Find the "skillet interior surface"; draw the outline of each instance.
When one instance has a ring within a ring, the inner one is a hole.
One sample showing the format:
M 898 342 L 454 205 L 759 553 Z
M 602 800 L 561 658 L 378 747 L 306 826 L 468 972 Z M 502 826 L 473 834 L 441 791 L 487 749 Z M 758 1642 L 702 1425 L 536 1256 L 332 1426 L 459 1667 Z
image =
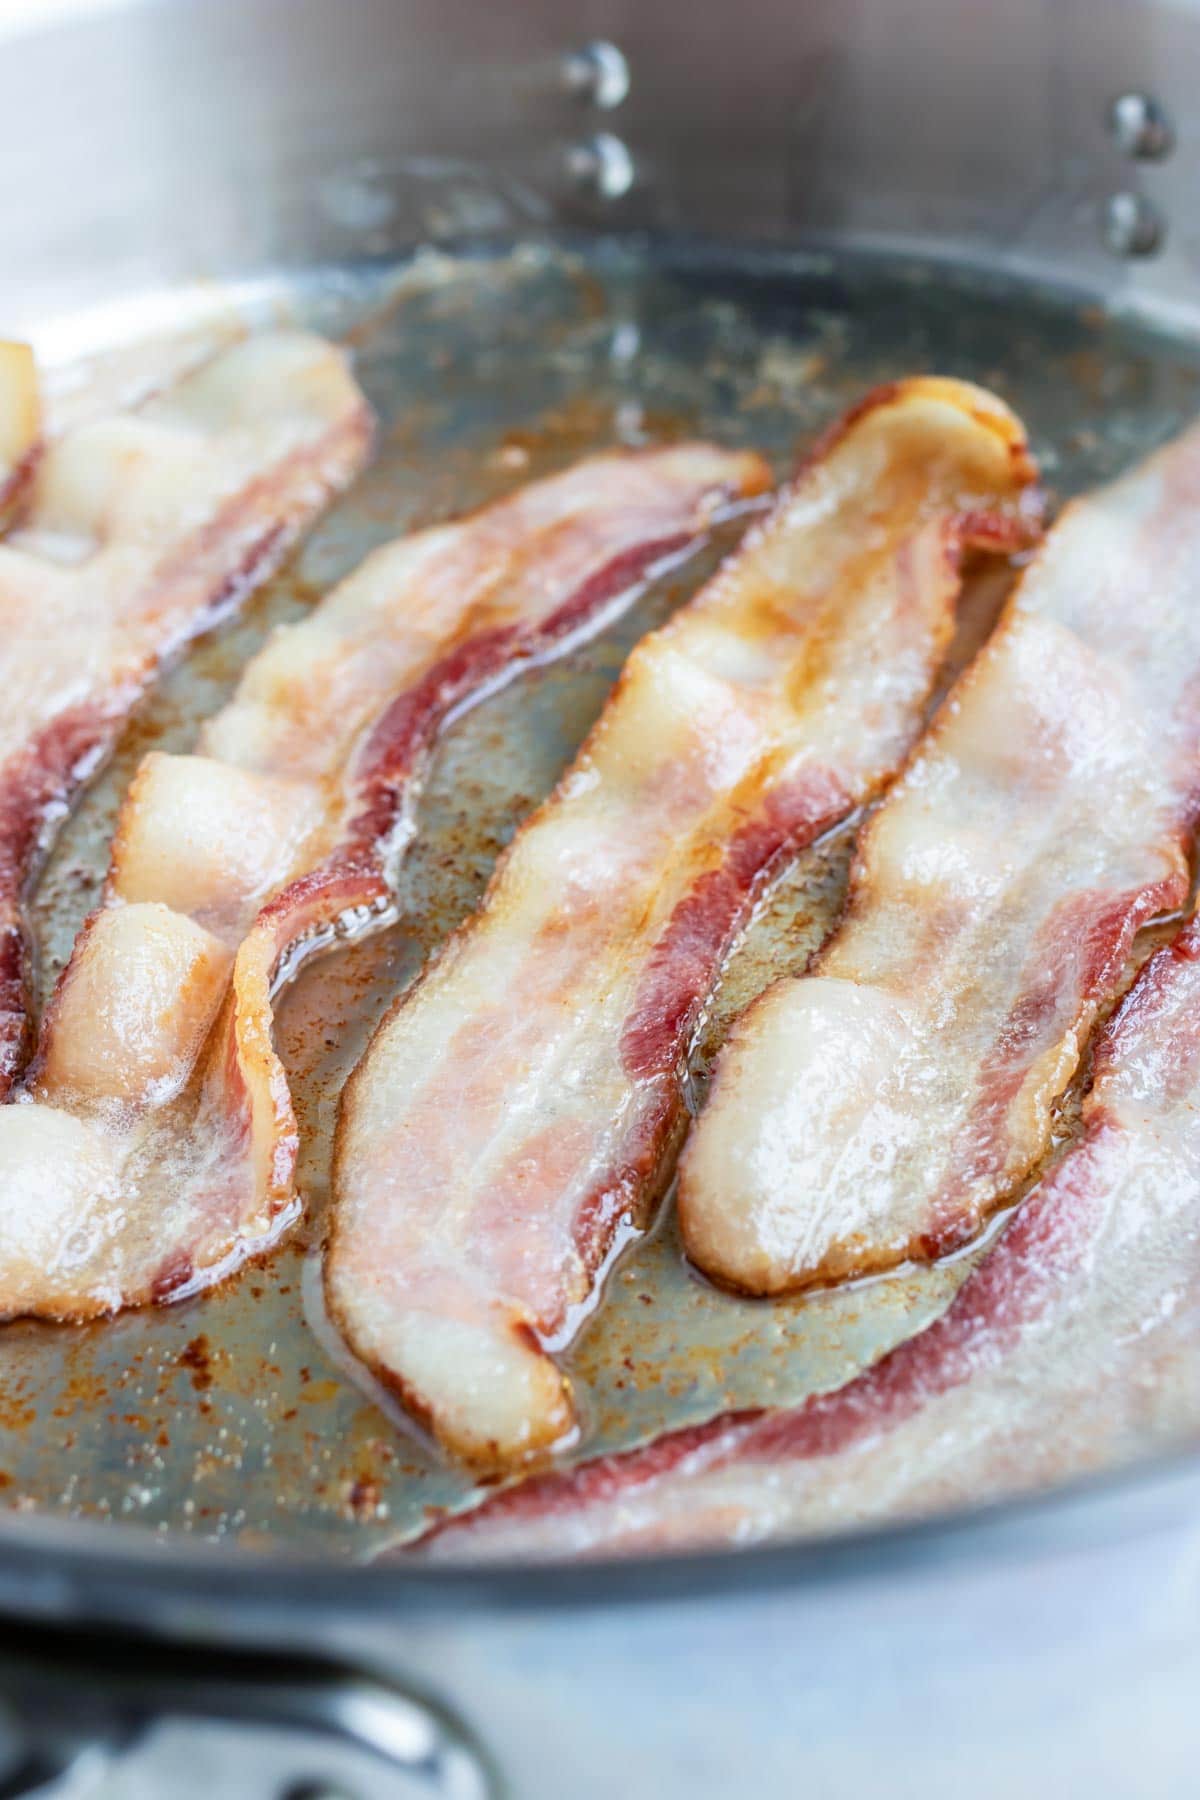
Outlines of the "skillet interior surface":
M 208 636 L 143 707 L 48 862 L 33 909 L 43 999 L 99 889 L 116 808 L 139 758 L 149 748 L 185 749 L 272 624 L 297 617 L 371 547 L 408 527 L 446 517 L 604 445 L 698 434 L 765 449 L 782 474 L 797 449 L 874 382 L 928 368 L 990 384 L 1023 415 L 1056 498 L 1090 487 L 1163 440 L 1200 409 L 1200 345 L 1103 314 L 1072 296 L 909 261 L 619 244 L 580 248 L 547 245 L 263 280 L 207 298 L 184 339 L 170 337 L 171 296 L 157 308 L 164 335 L 54 372 L 60 414 L 96 388 L 127 392 L 244 324 L 285 316 L 349 339 L 381 425 L 378 460 L 238 622 Z M 630 645 L 692 590 L 723 548 L 715 542 L 604 633 L 560 663 L 528 672 L 449 727 L 434 763 L 391 928 L 309 967 L 280 1003 L 278 1033 L 304 1132 L 301 1177 L 308 1217 L 275 1255 L 209 1296 L 83 1328 L 7 1325 L 0 1371 L 0 1498 L 6 1506 L 69 1517 L 120 1518 L 162 1537 L 177 1533 L 344 1557 L 370 1554 L 470 1496 L 470 1486 L 357 1384 L 319 1314 L 319 1255 L 337 1091 L 388 1000 L 477 900 L 499 849 L 554 779 L 596 715 Z M 582 1454 L 626 1446 L 733 1405 L 790 1401 L 835 1386 L 942 1310 L 979 1253 L 842 1290 L 769 1305 L 735 1300 L 706 1288 L 683 1264 L 668 1202 L 658 1229 L 622 1257 L 569 1358 L 587 1421 Z M 776 974 L 799 969 L 838 912 L 853 823 L 787 870 L 735 953 L 695 1053 L 695 1096 L 729 1019 Z M 1172 1407 L 1146 1423 L 1147 1456 L 1200 1439 L 1200 1381 L 1176 1384 Z M 1001 599 L 1005 583 L 990 575 L 970 585 L 956 654 L 961 662 Z M 68 335 L 88 347 L 86 320 Z

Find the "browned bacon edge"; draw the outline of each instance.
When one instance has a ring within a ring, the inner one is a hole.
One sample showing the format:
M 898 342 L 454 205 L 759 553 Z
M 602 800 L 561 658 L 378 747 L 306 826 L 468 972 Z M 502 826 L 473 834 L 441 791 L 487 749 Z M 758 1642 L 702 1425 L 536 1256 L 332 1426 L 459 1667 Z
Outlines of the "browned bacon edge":
M 374 422 L 365 401 L 356 413 L 245 489 L 159 569 L 158 582 L 162 588 L 187 581 L 214 586 L 202 607 L 160 651 L 99 702 L 59 716 L 0 771 L 0 1103 L 6 1099 L 32 1048 L 29 1002 L 31 955 L 24 917 L 24 901 L 57 832 L 79 792 L 107 760 L 125 718 L 159 672 L 187 643 L 239 608 L 250 593 L 276 570 L 324 499 L 342 483 L 324 473 L 327 466 L 356 468 L 365 457 Z M 227 568 L 222 546 L 244 521 L 262 516 L 262 527 L 234 569 Z M 281 508 L 271 500 L 281 490 L 290 496 Z
M 1024 1330 L 1057 1301 L 1095 1247 L 1094 1234 L 1102 1208 L 1093 1171 L 1120 1125 L 1101 1104 L 1091 1104 L 1083 1136 L 1065 1158 L 1045 1176 L 939 1318 L 842 1387 L 789 1408 L 746 1408 L 666 1434 L 644 1446 L 586 1462 L 568 1471 L 539 1475 L 498 1492 L 472 1511 L 440 1520 L 398 1554 L 419 1553 L 436 1540 L 461 1539 L 467 1551 L 474 1526 L 498 1522 L 536 1522 L 621 1498 L 678 1473 L 673 1504 L 686 1504 L 686 1481 L 738 1464 L 800 1463 L 833 1456 L 900 1425 L 933 1400 L 966 1383 L 983 1362 L 993 1363 L 1018 1342 Z M 1176 939 L 1152 957 L 1094 1048 L 1094 1074 L 1121 1058 L 1123 1033 L 1137 1034 L 1143 1014 L 1151 1017 L 1180 963 L 1200 962 L 1200 920 L 1193 918 Z
M 1140 933 L 1157 919 L 1170 916 L 1187 900 L 1186 878 L 1173 875 L 1133 893 L 1106 894 L 1082 893 L 1061 904 L 1034 941 L 1025 990 L 1003 1021 L 995 1047 L 980 1066 L 980 1092 L 963 1133 L 974 1149 L 966 1180 L 997 1174 L 1004 1166 L 1004 1120 L 1023 1073 L 1018 1057 L 1026 1045 L 1036 1045 L 1045 1020 L 1053 1018 L 1059 1001 L 1063 963 L 1069 951 L 1075 956 L 1082 999 L 1103 1004 L 1117 991 Z M 996 1213 L 1008 1206 L 1019 1173 L 977 1214 L 964 1215 L 953 1185 L 934 1202 L 931 1227 L 909 1244 L 884 1257 L 873 1259 L 858 1273 L 883 1273 L 908 1261 L 936 1261 L 970 1244 Z M 1185 859 L 1200 816 L 1200 794 L 1192 795 L 1181 810 L 1177 831 Z
M 356 808 L 343 840 L 319 867 L 300 876 L 263 908 L 237 954 L 232 990 L 215 1027 L 205 1070 L 210 1102 L 236 1156 L 257 1162 L 256 1183 L 274 1229 L 259 1237 L 223 1273 L 266 1249 L 294 1216 L 293 1174 L 300 1140 L 287 1078 L 272 1041 L 273 995 L 312 957 L 333 947 L 339 938 L 389 923 L 395 862 L 409 838 L 411 816 L 438 734 L 447 718 L 593 625 L 625 594 L 698 539 L 696 532 L 682 532 L 638 544 L 600 568 L 536 628 L 515 624 L 466 636 L 391 705 L 370 732 L 357 759 Z M 161 1271 L 152 1296 L 160 1302 L 194 1291 L 192 1263 L 174 1257 Z

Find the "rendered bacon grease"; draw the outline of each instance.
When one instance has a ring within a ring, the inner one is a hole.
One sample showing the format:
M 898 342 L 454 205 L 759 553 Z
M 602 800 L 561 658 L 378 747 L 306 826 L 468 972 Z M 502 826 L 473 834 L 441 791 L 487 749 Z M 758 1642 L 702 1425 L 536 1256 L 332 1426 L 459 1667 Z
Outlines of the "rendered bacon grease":
M 295 1212 L 292 1177 L 298 1137 L 286 1080 L 271 1043 L 273 983 L 334 931 L 381 921 L 433 734 L 451 707 L 628 602 L 647 571 L 679 557 L 727 503 L 765 487 L 769 472 L 757 456 L 689 445 L 596 457 L 451 525 L 415 534 L 377 551 L 303 622 L 278 631 L 245 671 L 234 700 L 203 729 L 195 755 L 149 754 L 136 775 L 120 816 L 103 904 L 86 924 L 52 1002 L 22 1103 L 0 1109 L 0 1313 L 79 1317 L 202 1288 L 271 1240 Z
M 40 396 L 33 354 L 29 346 L 22 343 L 0 340 L 0 522 L 30 472 L 39 441 L 41 418 Z
M 806 976 L 777 984 L 747 1010 L 719 1059 L 712 1096 L 681 1163 L 680 1216 L 688 1251 L 718 1281 L 755 1293 L 776 1293 L 940 1253 L 969 1239 L 1049 1148 L 1056 1101 L 1073 1074 L 1099 1007 L 1117 991 L 1137 929 L 1186 900 L 1200 772 L 1200 428 L 1183 437 L 1111 487 L 1068 508 L 1014 595 L 997 631 L 956 687 L 860 844 L 846 917 Z
M 1156 1435 L 1168 1444 L 1180 1393 L 1194 1391 L 1200 1354 L 1200 930 L 1195 923 L 1151 960 L 1099 1041 L 1081 1140 L 1034 1192 L 940 1319 L 846 1386 L 795 1408 L 734 1414 L 667 1436 L 644 1448 L 514 1488 L 415 1547 L 431 1560 L 577 1556 L 748 1543 L 941 1510 L 1052 1482 L 1143 1454 Z
M 138 411 L 90 421 L 65 434 L 46 450 L 16 527 L 0 548 L 0 655 L 5 697 L 0 714 L 0 1098 L 7 1092 L 29 1046 L 22 892 L 80 784 L 97 769 L 122 722 L 165 658 L 262 581 L 317 512 L 360 468 L 370 447 L 371 415 L 341 353 L 320 338 L 292 331 L 266 334 L 233 347 Z M 0 376 L 0 390 L 22 376 Z
M 949 638 L 965 546 L 1007 550 L 1030 538 L 1032 468 L 1019 422 L 992 396 L 958 382 L 920 378 L 877 391 L 831 435 L 715 579 L 673 621 L 637 646 L 597 726 L 554 794 L 517 835 L 477 912 L 385 1020 L 346 1090 L 339 1129 L 327 1291 L 331 1313 L 355 1352 L 452 1451 L 482 1468 L 516 1465 L 564 1440 L 574 1427 L 570 1393 L 545 1341 L 566 1338 L 624 1224 L 640 1222 L 660 1189 L 685 1120 L 681 1065 L 726 951 L 772 867 L 877 790 L 907 750 Z

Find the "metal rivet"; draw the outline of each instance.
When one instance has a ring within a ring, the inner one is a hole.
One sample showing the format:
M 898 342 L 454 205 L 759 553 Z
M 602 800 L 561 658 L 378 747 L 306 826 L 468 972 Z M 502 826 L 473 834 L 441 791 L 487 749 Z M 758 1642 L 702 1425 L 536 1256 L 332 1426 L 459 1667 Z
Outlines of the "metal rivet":
M 1162 245 L 1165 235 L 1165 225 L 1160 213 L 1144 196 L 1126 191 L 1112 195 L 1105 206 L 1103 218 L 1103 236 L 1108 249 L 1121 257 L 1144 257 L 1154 254 Z
M 1110 130 L 1122 150 L 1131 158 L 1139 160 L 1162 160 L 1174 150 L 1175 132 L 1168 114 L 1155 97 L 1139 92 L 1128 92 L 1117 97 L 1110 106 L 1109 115 Z
M 598 133 L 587 140 L 571 147 L 567 153 L 568 174 L 581 186 L 587 186 L 601 199 L 615 199 L 627 194 L 634 182 L 635 170 L 633 158 L 628 148 L 620 138 L 608 133 Z
M 627 58 L 617 46 L 606 40 L 596 40 L 565 56 L 562 65 L 564 83 L 570 92 L 604 110 L 609 110 L 620 105 L 628 95 L 630 87 L 630 73 Z

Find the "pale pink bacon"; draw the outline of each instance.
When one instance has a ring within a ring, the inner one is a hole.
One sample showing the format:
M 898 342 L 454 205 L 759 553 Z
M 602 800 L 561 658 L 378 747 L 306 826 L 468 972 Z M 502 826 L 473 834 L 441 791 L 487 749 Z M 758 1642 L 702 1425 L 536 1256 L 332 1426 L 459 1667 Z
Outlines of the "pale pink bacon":
M 934 1512 L 1051 1485 L 1176 1442 L 1193 1425 L 1200 1372 L 1200 927 L 1195 924 L 1151 960 L 1099 1043 L 1081 1141 L 1036 1189 L 939 1320 L 841 1389 L 791 1409 L 746 1411 L 667 1436 L 647 1447 L 517 1486 L 426 1538 L 414 1551 L 435 1560 L 578 1556 L 749 1543 Z
M 264 579 L 302 529 L 362 465 L 370 445 L 371 415 L 341 352 L 312 334 L 280 331 L 262 335 L 230 349 L 137 412 L 92 420 L 64 434 L 45 451 L 15 529 L 0 548 L 0 666 L 5 690 L 0 716 L 0 1097 L 9 1089 L 29 1042 L 22 895 L 39 857 L 81 783 L 96 769 L 129 711 L 165 658 Z
M 41 427 L 41 402 L 34 358 L 30 347 L 22 343 L 0 340 L 0 523 L 4 518 L 31 474 L 39 442 Z
M 957 382 L 918 378 L 875 393 L 830 437 L 713 582 L 674 619 L 636 648 L 597 727 L 553 796 L 517 836 L 477 913 L 384 1023 L 347 1088 L 339 1131 L 327 1290 L 332 1315 L 356 1352 L 454 1452 L 482 1467 L 512 1464 L 557 1444 L 573 1427 L 569 1390 L 544 1341 L 568 1332 L 624 1222 L 641 1222 L 665 1176 L 685 1118 L 680 1066 L 728 945 L 774 864 L 873 793 L 907 749 L 950 634 L 965 545 L 1004 549 L 1029 539 L 1031 465 L 1019 424 L 994 398 Z
M 1011 600 L 999 627 L 954 691 L 860 843 L 846 918 L 804 977 L 777 984 L 749 1008 L 720 1056 L 711 1099 L 681 1163 L 679 1209 L 686 1245 L 697 1264 L 719 1281 L 753 1293 L 774 1293 L 939 1254 L 969 1239 L 1049 1148 L 1054 1104 L 1072 1077 L 1098 1009 L 1117 990 L 1138 928 L 1184 903 L 1200 783 L 1200 429 L 1194 430 L 1112 486 L 1068 508 Z
M 271 1042 L 273 984 L 335 930 L 381 921 L 432 737 L 448 712 L 536 655 L 560 648 L 631 600 L 648 571 L 676 562 L 727 504 L 762 490 L 770 476 L 760 457 L 696 444 L 595 457 L 453 524 L 412 535 L 376 552 L 303 622 L 279 632 L 247 667 L 234 700 L 205 727 L 194 756 L 148 755 L 133 782 L 119 821 L 104 904 L 85 926 L 52 1002 L 22 1103 L 0 1110 L 0 1312 L 76 1317 L 197 1290 L 270 1242 L 294 1212 L 292 1173 L 298 1139 L 286 1079 Z

